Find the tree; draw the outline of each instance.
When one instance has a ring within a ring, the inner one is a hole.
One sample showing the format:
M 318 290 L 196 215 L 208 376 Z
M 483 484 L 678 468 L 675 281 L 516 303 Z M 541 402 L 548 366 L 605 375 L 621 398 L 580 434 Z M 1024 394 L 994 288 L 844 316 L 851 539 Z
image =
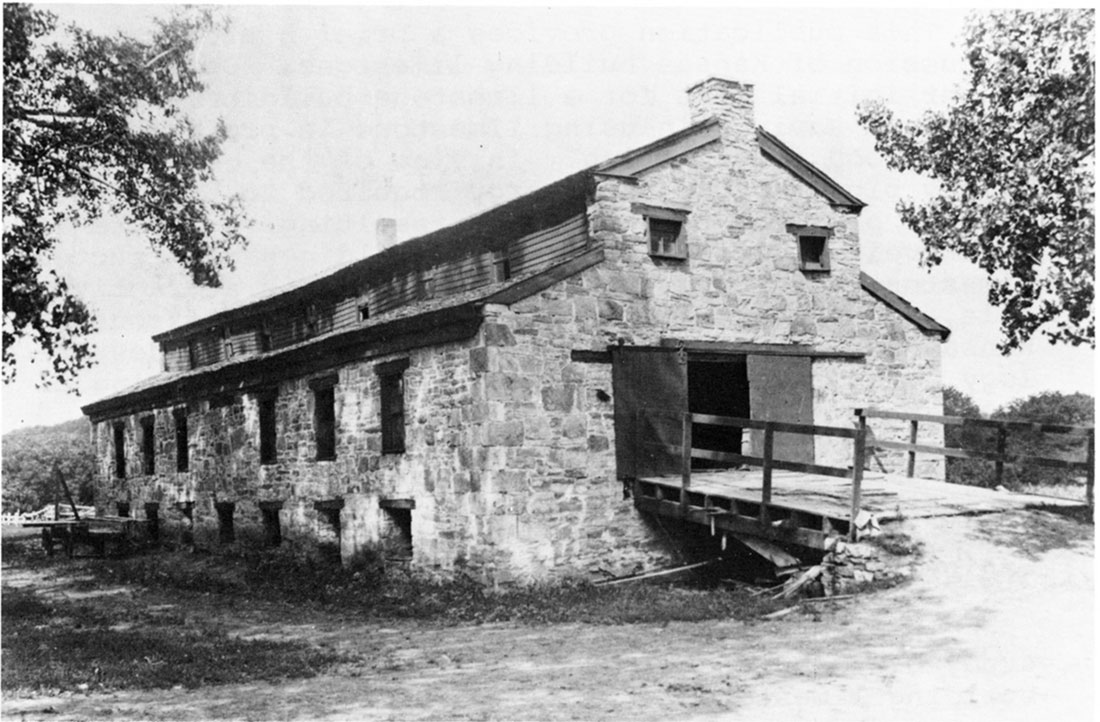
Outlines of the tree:
M 1092 10 L 1004 11 L 970 19 L 965 37 L 969 88 L 944 111 L 927 113 L 918 123 L 897 120 L 881 101 L 865 102 L 859 107 L 859 123 L 874 136 L 876 150 L 893 170 L 916 172 L 938 181 L 941 193 L 922 205 L 904 199 L 897 205 L 902 220 L 924 241 L 923 266 L 939 265 L 946 251 L 954 251 L 978 265 L 989 276 L 989 303 L 1000 309 L 1002 338 L 997 348 L 1007 355 L 1038 332 L 1054 343 L 1094 346 L 1094 187 L 1094 18 Z
M 62 474 L 77 504 L 89 504 L 93 502 L 96 459 L 91 441 L 91 427 L 88 419 L 83 418 L 44 428 L 40 426 L 16 430 L 4 435 L 2 466 L 3 479 L 2 492 L 3 508 L 5 512 L 34 511 L 49 503 L 66 503 L 55 476 L 55 469 Z
M 957 425 L 951 424 L 944 426 L 944 441 L 946 447 L 973 450 L 996 451 L 996 432 L 990 428 L 963 422 Z M 946 481 L 953 483 L 989 487 L 995 485 L 995 477 L 992 467 L 983 460 L 946 457 Z M 970 396 L 954 387 L 949 386 L 944 388 L 944 415 L 949 416 L 957 416 L 969 419 L 978 419 L 983 418 L 980 409 Z
M 1080 393 L 1064 394 L 1057 392 L 1043 392 L 1013 402 L 993 412 L 992 418 L 1022 420 L 1054 425 L 1093 425 L 1095 401 L 1092 396 Z M 1083 462 L 1086 458 L 1085 438 L 1026 430 L 1010 431 L 1007 441 L 1011 453 Z M 1033 463 L 1024 462 L 1013 467 L 1005 476 L 1012 485 L 1023 483 L 1040 485 L 1071 484 L 1081 474 L 1070 471 L 1041 466 Z
M 95 317 L 48 262 L 57 242 L 54 230 L 63 222 L 83 226 L 108 210 L 144 232 L 156 253 L 169 252 L 190 274 L 196 285 L 220 286 L 220 273 L 233 267 L 231 251 L 246 244 L 241 231 L 246 224 L 238 196 L 210 199 L 204 196 L 227 132 L 221 122 L 213 134 L 198 134 L 181 107 L 181 100 L 204 90 L 192 57 L 197 38 L 215 25 L 211 10 L 180 8 L 167 20 L 158 22 L 152 40 L 145 42 L 124 35 L 100 36 L 73 26 L 59 28 L 55 15 L 21 4 L 4 4 L 3 155 L 4 260 L 3 265 L 3 377 L 6 383 L 16 379 L 15 343 L 26 340 L 37 356 L 48 361 L 39 383 L 69 383 L 95 360 L 90 336 L 95 330 Z

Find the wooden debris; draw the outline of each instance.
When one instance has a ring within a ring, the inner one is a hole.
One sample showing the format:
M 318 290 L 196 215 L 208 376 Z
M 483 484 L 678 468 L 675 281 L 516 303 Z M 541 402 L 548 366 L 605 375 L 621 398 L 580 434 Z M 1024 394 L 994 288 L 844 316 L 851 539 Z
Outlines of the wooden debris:
M 804 572 L 796 578 L 790 580 L 783 585 L 783 589 L 773 597 L 773 599 L 788 598 L 792 596 L 799 590 L 821 575 L 823 568 L 819 565 L 815 565 Z
M 762 616 L 761 619 L 777 619 L 790 614 L 797 610 L 799 606 L 791 606 Z
M 720 560 L 716 559 L 706 561 L 678 567 L 640 574 L 632 575 L 594 582 L 593 586 L 608 586 L 637 581 L 674 574 L 709 565 Z
M 778 568 L 794 567 L 799 565 L 799 560 L 779 546 L 769 541 L 749 536 L 735 535 L 738 540 L 756 553 L 772 562 Z

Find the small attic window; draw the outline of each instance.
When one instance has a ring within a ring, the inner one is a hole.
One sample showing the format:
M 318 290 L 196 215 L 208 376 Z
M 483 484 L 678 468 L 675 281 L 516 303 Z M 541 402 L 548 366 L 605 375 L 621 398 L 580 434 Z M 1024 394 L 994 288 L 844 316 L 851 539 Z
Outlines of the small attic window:
M 807 273 L 828 273 L 830 269 L 829 240 L 832 235 L 832 229 L 825 227 L 788 224 L 787 231 L 797 237 L 800 270 Z
M 494 268 L 494 281 L 498 282 L 506 281 L 512 278 L 512 272 L 510 260 L 505 252 L 497 252 L 494 256 L 493 260 Z
M 364 303 L 359 306 L 359 319 L 361 322 L 369 320 L 370 316 L 370 311 L 369 304 Z
M 648 204 L 634 203 L 631 211 L 643 215 L 647 224 L 647 239 L 650 257 L 685 260 L 689 257 L 687 251 L 686 222 L 690 210 L 653 206 Z

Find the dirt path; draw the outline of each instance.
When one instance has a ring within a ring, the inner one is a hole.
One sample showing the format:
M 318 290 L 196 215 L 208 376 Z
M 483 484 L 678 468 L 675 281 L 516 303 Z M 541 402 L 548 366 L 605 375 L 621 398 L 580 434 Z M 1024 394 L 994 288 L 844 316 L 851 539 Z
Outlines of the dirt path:
M 229 611 L 241 634 L 330 640 L 363 660 L 319 678 L 282 683 L 30 700 L 4 700 L 4 719 L 138 719 L 167 720 L 245 719 L 387 720 L 668 719 L 933 720 L 1091 720 L 1093 716 L 1093 541 L 1091 528 L 1043 512 L 1016 512 L 978 517 L 955 517 L 908 522 L 905 530 L 925 544 L 925 555 L 914 583 L 811 614 L 796 614 L 769 622 L 674 623 L 669 625 L 423 628 L 411 624 L 388 627 L 313 619 L 272 624 L 266 616 Z

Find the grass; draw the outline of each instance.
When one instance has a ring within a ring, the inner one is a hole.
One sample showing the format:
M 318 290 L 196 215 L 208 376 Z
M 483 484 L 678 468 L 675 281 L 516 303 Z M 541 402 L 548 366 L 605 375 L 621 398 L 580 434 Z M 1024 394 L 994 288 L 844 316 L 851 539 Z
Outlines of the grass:
M 20 691 L 53 693 L 130 688 L 195 688 L 206 685 L 310 677 L 342 659 L 340 655 L 304 643 L 232 638 L 222 631 L 202 623 L 183 625 L 178 618 L 136 614 L 125 606 L 80 603 L 68 600 L 44 600 L 28 589 L 5 587 L 2 598 L 3 640 L 2 686 L 6 695 Z

